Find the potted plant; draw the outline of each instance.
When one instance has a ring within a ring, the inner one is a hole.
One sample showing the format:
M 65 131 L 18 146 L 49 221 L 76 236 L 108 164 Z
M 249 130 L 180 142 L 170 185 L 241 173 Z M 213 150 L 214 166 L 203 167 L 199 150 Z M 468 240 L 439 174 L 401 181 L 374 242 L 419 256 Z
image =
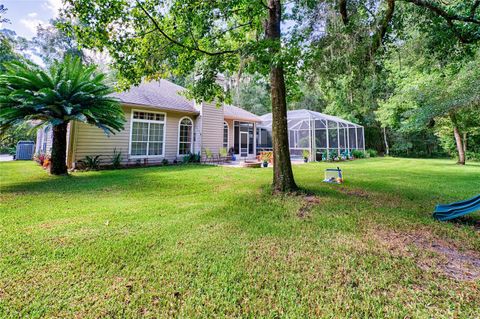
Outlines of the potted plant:
M 326 150 L 325 149 L 322 153 L 322 161 L 327 161 L 328 159 L 328 154 Z
M 304 149 L 302 153 L 303 159 L 304 157 L 304 162 L 307 163 L 309 158 L 310 154 L 309 150 Z
M 338 156 L 337 151 L 333 150 L 332 151 L 331 150 L 329 154 L 330 156 L 330 161 L 333 161 L 331 162 L 338 160 Z
M 264 152 L 261 157 L 262 162 L 262 166 L 265 168 L 268 167 L 268 163 L 270 159 L 270 157 L 268 153 Z
M 229 156 L 231 161 L 236 161 L 236 159 L 235 152 L 233 147 L 231 147 L 228 151 L 228 156 Z

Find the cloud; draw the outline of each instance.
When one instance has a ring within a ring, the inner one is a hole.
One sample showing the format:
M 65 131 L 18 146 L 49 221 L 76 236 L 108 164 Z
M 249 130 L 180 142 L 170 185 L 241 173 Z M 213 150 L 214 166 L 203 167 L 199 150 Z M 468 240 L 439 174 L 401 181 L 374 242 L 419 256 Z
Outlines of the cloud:
M 36 34 L 37 28 L 39 24 L 45 24 L 45 22 L 39 19 L 31 18 L 33 19 L 21 19 L 20 22 L 21 23 L 30 31 L 34 34 Z
M 59 11 L 63 6 L 62 0 L 46 0 L 46 1 L 44 4 L 45 7 L 53 13 L 54 18 L 58 17 Z
M 33 18 L 37 16 L 39 14 L 36 12 L 32 12 L 28 14 L 28 17 Z

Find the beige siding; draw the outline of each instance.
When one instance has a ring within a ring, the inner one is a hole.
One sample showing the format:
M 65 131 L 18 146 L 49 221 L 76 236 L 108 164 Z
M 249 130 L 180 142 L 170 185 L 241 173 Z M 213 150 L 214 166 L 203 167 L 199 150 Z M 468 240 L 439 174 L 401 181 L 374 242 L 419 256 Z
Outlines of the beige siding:
M 73 160 L 76 161 L 83 159 L 88 155 L 102 155 L 103 161 L 106 165 L 110 162 L 115 148 L 122 153 L 124 163 L 134 164 L 138 158 L 131 158 L 129 154 L 129 150 L 132 109 L 136 109 L 148 111 L 161 112 L 156 110 L 125 106 L 124 110 L 127 121 L 124 130 L 113 135 L 106 136 L 102 130 L 93 126 L 79 123 L 76 128 L 74 144 L 75 152 Z M 149 163 L 161 161 L 164 158 L 166 158 L 171 161 L 177 158 L 178 148 L 178 127 L 180 119 L 187 115 L 175 112 L 164 112 L 166 116 L 165 147 L 165 152 L 164 157 L 153 158 L 148 159 Z M 194 121 L 196 120 L 194 116 L 188 115 Z
M 173 113 L 168 113 L 167 115 L 166 138 L 165 137 L 166 142 L 165 149 L 166 158 L 170 160 L 176 159 L 184 156 L 178 156 L 178 140 L 179 126 L 180 120 L 184 117 L 189 117 L 194 123 L 195 118 L 189 115 L 185 115 Z
M 194 124 L 194 144 L 193 149 L 194 147 L 194 153 L 198 153 L 201 152 L 202 148 L 202 137 L 201 139 L 202 131 L 202 117 L 200 116 L 198 116 L 195 121 Z
M 37 153 L 44 153 L 50 154 L 51 152 L 52 145 L 53 141 L 53 135 L 52 128 L 51 126 L 47 126 L 39 129 L 38 128 L 37 133 L 35 151 Z M 44 143 L 46 146 L 44 151 L 43 147 Z
M 205 148 L 209 148 L 214 154 L 218 154 L 223 145 L 223 123 L 224 121 L 223 106 L 217 106 L 215 102 L 209 103 L 203 102 L 201 110 L 202 144 L 202 153 L 204 152 Z
M 46 153 L 51 153 L 51 151 L 53 143 L 53 132 L 52 127 L 49 127 L 48 132 L 46 135 Z

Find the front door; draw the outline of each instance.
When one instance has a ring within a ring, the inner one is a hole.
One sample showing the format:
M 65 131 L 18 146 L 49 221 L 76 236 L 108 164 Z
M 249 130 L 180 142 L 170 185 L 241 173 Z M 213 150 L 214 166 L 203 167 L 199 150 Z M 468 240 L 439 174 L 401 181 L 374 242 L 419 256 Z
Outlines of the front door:
M 249 145 L 249 141 L 248 132 L 240 132 L 240 157 L 247 157 L 248 155 Z

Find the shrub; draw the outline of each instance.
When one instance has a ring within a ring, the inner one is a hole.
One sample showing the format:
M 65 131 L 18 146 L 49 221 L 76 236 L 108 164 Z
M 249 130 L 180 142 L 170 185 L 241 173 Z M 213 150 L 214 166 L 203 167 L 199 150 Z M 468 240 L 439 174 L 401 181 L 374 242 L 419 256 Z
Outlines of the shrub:
M 86 156 L 85 159 L 79 161 L 83 169 L 88 170 L 95 170 L 99 169 L 100 163 L 100 155 L 96 155 L 98 156 Z
M 331 150 L 329 153 L 329 157 L 331 158 L 329 158 L 331 161 L 336 160 L 334 159 L 338 157 L 338 152 L 335 150 Z
M 378 156 L 378 152 L 376 150 L 372 149 L 367 149 L 366 151 L 367 157 L 376 157 Z
M 480 161 L 480 153 L 477 153 L 468 151 L 467 150 L 466 155 L 467 160 L 476 161 Z
M 359 150 L 353 150 L 352 152 L 352 156 L 355 158 L 365 158 L 365 153 L 363 151 Z
M 257 158 L 263 162 L 266 162 L 264 161 L 271 163 L 273 162 L 273 151 L 262 151 L 261 153 L 260 151 L 259 158 Z
M 41 165 L 43 166 L 44 161 L 46 157 L 46 154 L 42 153 L 38 153 L 34 154 L 34 161 L 35 161 Z
M 326 150 L 325 149 L 322 153 L 322 161 L 326 161 L 328 158 L 328 154 Z
M 311 155 L 310 154 L 309 150 L 304 149 L 302 152 L 302 153 L 303 158 L 307 158 Z
M 189 154 L 183 157 L 183 163 L 199 163 L 201 158 L 200 153 L 196 154 L 189 153 Z
M 221 148 L 219 152 L 219 155 L 222 157 L 227 157 L 228 153 L 227 149 L 225 148 Z
M 121 166 L 122 156 L 121 152 L 117 152 L 117 151 L 115 147 L 113 154 L 112 163 L 113 168 L 117 169 L 118 168 Z
M 16 153 L 16 147 L 2 146 L 0 148 L 0 154 L 2 154 L 15 155 Z
M 43 162 L 42 167 L 45 169 L 49 169 L 50 165 L 51 165 L 51 161 L 50 157 L 46 157 Z
M 166 166 L 166 165 L 170 164 L 169 163 L 168 159 L 164 158 L 163 160 L 162 158 L 161 164 Z
M 272 156 L 271 152 L 261 152 L 260 157 L 260 158 L 262 162 L 266 162 L 268 163 L 271 159 L 271 154 Z

